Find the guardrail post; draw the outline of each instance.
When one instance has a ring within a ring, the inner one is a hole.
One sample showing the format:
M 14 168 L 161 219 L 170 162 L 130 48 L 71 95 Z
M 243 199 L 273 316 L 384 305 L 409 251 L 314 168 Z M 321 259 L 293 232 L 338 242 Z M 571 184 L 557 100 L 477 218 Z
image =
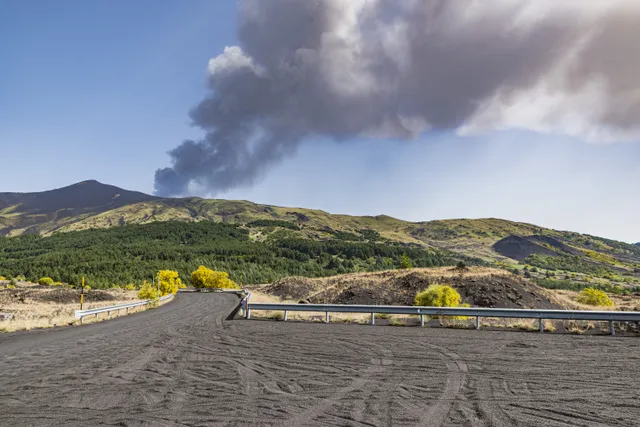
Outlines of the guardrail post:
M 425 324 L 424 314 L 420 314 L 420 324 L 422 328 L 423 326 L 424 328 Z
M 480 327 L 479 316 L 476 316 L 475 323 L 475 329 L 480 329 Z
M 108 311 L 108 319 L 112 318 L 111 317 L 111 311 Z
M 82 325 L 83 324 L 84 316 L 80 317 L 80 324 Z
M 543 320 L 541 317 L 539 320 L 539 332 L 542 333 L 544 332 L 544 325 Z
M 285 310 L 284 313 L 284 321 L 287 321 L 288 319 L 288 310 Z
M 614 324 L 613 320 L 611 320 L 610 319 L 609 324 L 610 335 L 614 336 L 615 335 L 615 331 Z
M 126 314 L 129 314 L 129 307 L 126 307 Z
M 96 313 L 95 316 L 96 322 L 99 318 L 99 313 Z
M 328 323 L 330 322 L 329 312 L 327 311 L 325 314 L 325 322 Z
M 375 314 L 373 313 L 371 313 L 371 317 L 370 322 L 371 325 L 375 325 Z

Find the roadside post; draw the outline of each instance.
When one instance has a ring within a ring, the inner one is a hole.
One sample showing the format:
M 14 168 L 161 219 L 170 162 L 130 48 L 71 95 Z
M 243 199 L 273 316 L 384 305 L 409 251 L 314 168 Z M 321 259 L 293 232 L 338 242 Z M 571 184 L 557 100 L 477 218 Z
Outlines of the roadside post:
M 85 289 L 85 284 L 84 277 L 82 277 L 82 281 L 80 299 L 80 310 L 84 309 L 83 308 L 84 299 Z
M 245 302 L 246 300 L 245 307 L 245 315 L 247 320 L 251 319 L 250 318 L 250 299 L 251 295 L 250 293 L 246 295 Z
M 85 289 L 84 284 L 84 277 L 82 277 L 82 281 L 80 299 L 80 310 L 83 310 L 84 296 Z M 83 323 L 83 319 L 81 316 L 80 321 L 81 325 Z

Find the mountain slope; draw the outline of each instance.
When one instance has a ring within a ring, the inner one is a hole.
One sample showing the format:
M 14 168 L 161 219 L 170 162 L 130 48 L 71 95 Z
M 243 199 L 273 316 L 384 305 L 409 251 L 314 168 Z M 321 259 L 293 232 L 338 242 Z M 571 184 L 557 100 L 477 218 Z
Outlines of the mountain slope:
M 588 280 L 590 276 L 623 282 L 640 275 L 640 246 L 572 232 L 554 230 L 533 225 L 492 218 L 482 219 L 458 219 L 421 222 L 408 222 L 386 216 L 354 216 L 330 214 L 320 210 L 280 207 L 253 203 L 248 201 L 208 200 L 199 198 L 165 199 L 124 190 L 90 180 L 61 189 L 38 193 L 0 193 L 0 235 L 40 234 L 46 236 L 56 232 L 70 232 L 114 227 L 127 224 L 140 225 L 168 221 L 196 223 L 206 221 L 236 225 L 247 231 L 249 240 L 268 244 L 293 239 L 333 242 L 380 243 L 449 252 L 465 257 L 476 258 L 511 269 L 522 269 L 526 264 L 550 272 L 575 272 L 573 279 Z
M 124 190 L 117 187 L 100 183 L 94 180 L 88 180 L 66 187 L 49 191 L 29 193 L 0 193 L 0 235 L 17 235 L 27 233 L 46 233 L 68 224 L 80 221 L 84 218 L 124 206 L 142 202 L 156 200 L 157 198 L 143 193 Z

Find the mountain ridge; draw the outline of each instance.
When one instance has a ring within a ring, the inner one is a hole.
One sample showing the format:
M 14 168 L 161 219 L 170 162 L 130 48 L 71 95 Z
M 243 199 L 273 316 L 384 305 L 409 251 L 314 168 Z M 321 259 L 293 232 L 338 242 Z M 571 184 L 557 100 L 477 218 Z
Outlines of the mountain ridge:
M 321 241 L 328 240 L 362 241 L 370 238 L 412 246 L 445 250 L 492 262 L 530 262 L 532 257 L 541 259 L 570 257 L 584 259 L 591 263 L 596 261 L 633 272 L 636 264 L 640 264 L 640 246 L 594 236 L 567 231 L 560 231 L 531 224 L 495 218 L 437 220 L 417 222 L 405 221 L 382 214 L 375 216 L 357 216 L 328 213 L 322 210 L 275 206 L 239 200 L 205 199 L 197 197 L 175 198 L 162 198 L 123 189 L 93 180 L 88 180 L 58 189 L 33 193 L 0 193 L 0 236 L 17 236 L 23 234 L 38 234 L 46 236 L 55 233 L 107 228 L 131 224 L 144 224 L 169 221 L 191 222 L 210 221 L 234 224 L 251 230 L 251 239 L 262 241 L 287 236 Z
M 228 255 L 223 248 L 219 258 L 211 258 L 209 262 L 237 269 L 247 259 L 271 260 L 264 265 L 257 261 L 244 272 L 255 280 L 276 277 L 272 265 L 279 265 L 277 273 L 303 271 L 318 276 L 332 271 L 341 272 L 393 268 L 401 251 L 408 251 L 420 265 L 442 265 L 447 259 L 495 266 L 538 280 L 551 280 L 548 286 L 633 286 L 640 283 L 640 246 L 570 231 L 561 231 L 530 224 L 494 218 L 437 220 L 417 222 L 404 221 L 387 215 L 363 216 L 331 214 L 321 210 L 267 205 L 238 200 L 206 199 L 197 197 L 161 198 L 131 191 L 89 180 L 59 189 L 36 193 L 0 193 L 0 235 L 14 242 L 5 241 L 4 249 L 0 246 L 0 261 L 14 266 L 16 273 L 37 262 L 59 269 L 62 277 L 64 269 L 39 254 L 68 253 L 92 241 L 101 243 L 89 249 L 97 268 L 118 250 L 138 253 L 149 244 L 161 244 L 176 257 L 175 262 L 184 263 L 195 255 L 181 255 L 195 234 L 202 233 L 200 242 L 202 254 L 208 254 L 219 245 L 230 245 L 236 255 Z M 118 249 L 113 245 L 104 245 L 103 239 L 116 239 L 126 235 L 134 249 Z M 48 242 L 19 237 L 28 234 L 54 237 Z M 217 241 L 216 233 L 230 233 L 234 242 Z M 375 251 L 394 255 L 390 257 L 370 257 Z M 266 267 L 271 273 L 257 273 Z M 85 257 L 83 251 L 73 257 Z M 131 260 L 137 266 L 142 260 Z M 129 273 L 122 271 L 123 279 Z

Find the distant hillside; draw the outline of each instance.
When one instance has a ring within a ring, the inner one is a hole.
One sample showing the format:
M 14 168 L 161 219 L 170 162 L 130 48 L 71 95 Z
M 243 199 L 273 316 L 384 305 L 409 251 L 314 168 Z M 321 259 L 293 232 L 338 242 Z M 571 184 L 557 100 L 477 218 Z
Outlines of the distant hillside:
M 25 233 L 46 233 L 68 224 L 80 221 L 93 215 L 136 203 L 156 200 L 157 198 L 142 193 L 125 190 L 113 186 L 102 184 L 92 179 L 59 189 L 41 192 L 29 193 L 0 193 L 0 235 L 17 235 Z
M 191 223 L 212 222 L 235 226 L 244 232 L 250 241 L 285 250 L 293 242 L 332 242 L 334 249 L 324 246 L 320 249 L 305 249 L 305 253 L 312 250 L 314 259 L 320 256 L 322 251 L 334 251 L 323 255 L 323 261 L 333 270 L 337 261 L 330 264 L 326 255 L 342 262 L 350 258 L 337 247 L 356 248 L 363 245 L 399 246 L 448 255 L 450 259 L 465 259 L 506 268 L 539 279 L 564 280 L 568 282 L 628 284 L 640 280 L 640 246 L 567 231 L 560 231 L 529 224 L 499 219 L 457 219 L 420 222 L 407 222 L 387 216 L 354 216 L 330 214 L 320 210 L 271 206 L 244 201 L 208 200 L 200 198 L 164 199 L 126 190 L 92 181 L 87 181 L 64 188 L 40 193 L 0 193 L 0 235 L 13 237 L 25 234 L 51 235 L 57 232 L 66 233 L 131 225 L 142 225 L 173 221 Z M 389 267 L 391 261 L 374 260 L 366 260 L 367 270 Z M 358 271 L 356 264 L 341 264 L 344 271 Z

